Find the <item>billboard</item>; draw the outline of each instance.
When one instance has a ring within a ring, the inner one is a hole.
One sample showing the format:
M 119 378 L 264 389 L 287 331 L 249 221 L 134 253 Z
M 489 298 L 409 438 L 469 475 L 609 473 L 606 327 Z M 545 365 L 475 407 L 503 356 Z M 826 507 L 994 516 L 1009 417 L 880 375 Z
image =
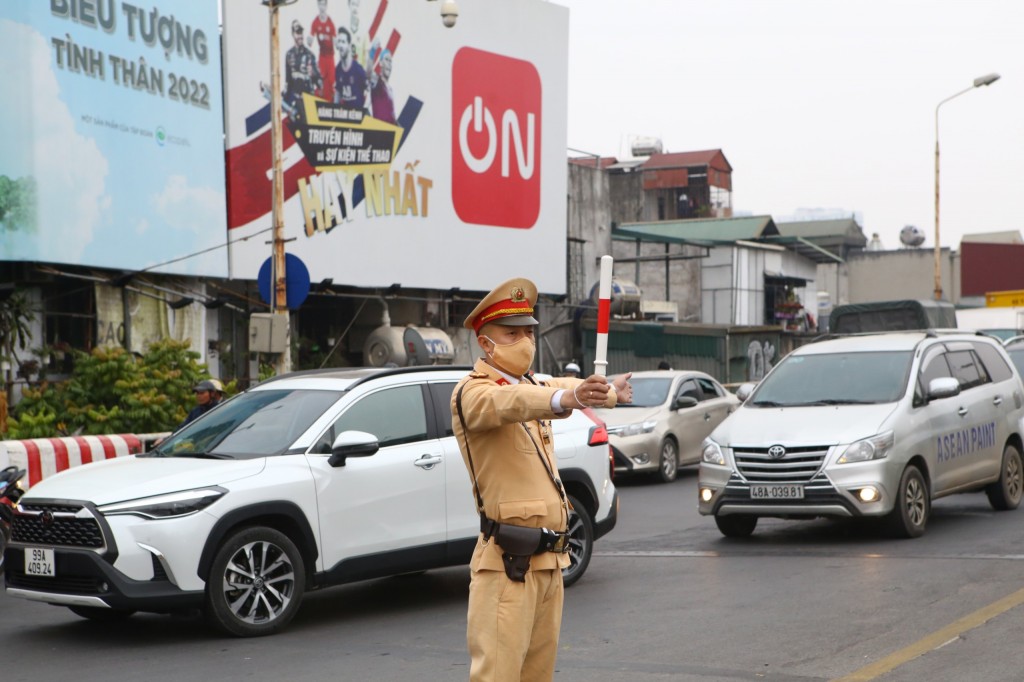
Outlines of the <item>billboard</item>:
M 287 252 L 303 259 L 314 282 L 327 278 L 354 286 L 488 290 L 503 279 L 528 275 L 544 293 L 564 293 L 566 276 L 566 140 L 568 9 L 538 0 L 507 2 L 460 0 L 457 26 L 446 29 L 439 14 L 439 2 L 384 0 L 300 0 L 279 10 L 285 239 Z M 268 9 L 256 2 L 224 2 L 225 80 L 230 276 L 252 280 L 271 253 L 270 22 Z
M 217 2 L 79 0 L 0 2 L 0 78 L 6 102 L 0 110 L 0 260 L 24 260 L 136 270 L 151 267 L 158 272 L 227 276 L 221 60 Z

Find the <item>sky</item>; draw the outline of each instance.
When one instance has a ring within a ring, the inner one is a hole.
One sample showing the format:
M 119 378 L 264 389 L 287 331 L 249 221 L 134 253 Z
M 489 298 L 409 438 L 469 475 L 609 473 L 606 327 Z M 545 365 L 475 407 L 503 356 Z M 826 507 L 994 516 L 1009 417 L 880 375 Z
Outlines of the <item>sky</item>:
M 640 135 L 660 138 L 667 153 L 721 148 L 733 169 L 733 207 L 736 214 L 771 215 L 778 223 L 803 217 L 856 215 L 868 238 L 877 232 L 885 249 L 900 248 L 899 232 L 906 224 L 920 227 L 927 236 L 923 248 L 934 248 L 936 108 L 942 100 L 970 88 L 939 109 L 940 189 L 940 245 L 957 249 L 964 234 L 1024 229 L 1024 203 L 1020 186 L 1024 178 L 1024 53 L 1019 36 L 1024 25 L 1024 1 L 1005 0 L 555 0 L 570 9 L 568 117 L 568 147 L 604 156 L 629 157 L 629 142 Z M 989 87 L 972 88 L 974 78 L 995 72 L 1002 77 Z

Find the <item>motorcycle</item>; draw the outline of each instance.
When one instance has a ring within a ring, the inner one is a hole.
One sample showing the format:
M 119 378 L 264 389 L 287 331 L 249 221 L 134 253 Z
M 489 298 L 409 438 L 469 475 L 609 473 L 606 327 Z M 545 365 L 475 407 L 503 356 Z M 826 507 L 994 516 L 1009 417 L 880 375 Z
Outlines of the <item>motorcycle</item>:
M 11 527 L 13 519 L 13 510 L 24 491 L 19 484 L 20 480 L 25 476 L 26 470 L 12 466 L 0 470 L 0 575 L 2 575 L 4 567 L 4 551 L 11 538 Z

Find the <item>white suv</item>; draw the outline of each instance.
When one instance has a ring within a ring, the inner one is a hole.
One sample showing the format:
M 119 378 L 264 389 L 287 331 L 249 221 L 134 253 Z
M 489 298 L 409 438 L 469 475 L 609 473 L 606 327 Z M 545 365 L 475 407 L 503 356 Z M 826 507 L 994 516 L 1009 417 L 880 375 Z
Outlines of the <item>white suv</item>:
M 932 500 L 949 494 L 984 490 L 995 510 L 1016 509 L 1022 498 L 1022 435 L 1024 431 L 1021 380 L 996 338 L 960 333 L 906 332 L 853 336 L 816 342 L 800 347 L 785 358 L 750 393 L 751 385 L 741 386 L 737 395 L 746 402 L 705 440 L 698 482 L 699 513 L 714 516 L 721 533 L 732 538 L 750 536 L 760 517 L 879 517 L 895 536 L 916 537 L 925 532 Z
M 81 466 L 40 482 L 23 496 L 14 514 L 12 542 L 6 551 L 6 588 L 10 595 L 66 606 L 81 616 L 99 620 L 122 618 L 136 611 L 171 612 L 201 608 L 216 626 L 233 635 L 252 636 L 278 632 L 291 620 L 305 591 L 352 581 L 468 563 L 480 529 L 469 478 L 451 428 L 450 394 L 469 368 L 417 367 L 390 370 L 362 369 L 300 372 L 267 381 L 229 400 L 167 439 L 152 453 Z M 601 421 L 578 411 L 566 420 L 553 420 L 560 473 L 575 511 L 570 520 L 572 565 L 563 572 L 567 585 L 578 580 L 589 564 L 593 541 L 614 528 L 618 505 L 606 432 Z

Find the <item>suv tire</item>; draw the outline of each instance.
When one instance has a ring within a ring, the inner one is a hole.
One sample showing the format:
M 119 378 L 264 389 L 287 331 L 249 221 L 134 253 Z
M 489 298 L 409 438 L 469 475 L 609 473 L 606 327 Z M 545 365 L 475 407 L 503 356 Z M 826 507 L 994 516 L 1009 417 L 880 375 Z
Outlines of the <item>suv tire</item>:
M 726 515 L 722 516 L 716 515 L 715 517 L 716 524 L 723 535 L 730 538 L 747 538 L 752 534 L 756 527 L 759 517 L 752 515 Z
M 1021 455 L 1017 448 L 1011 444 L 1007 444 L 1004 449 L 1001 465 L 999 480 L 987 486 L 985 491 L 991 505 L 995 510 L 1002 511 L 1016 509 L 1021 502 L 1024 471 Z
M 893 509 L 885 518 L 884 522 L 891 536 L 899 538 L 916 538 L 924 534 L 930 514 L 930 494 L 923 476 L 916 465 L 908 465 L 901 476 Z
M 563 584 L 566 588 L 578 581 L 587 570 L 593 551 L 594 535 L 593 524 L 590 513 L 576 497 L 569 495 L 568 500 L 573 509 L 569 512 L 568 527 L 570 548 L 569 552 L 570 566 L 563 570 Z
M 287 626 L 298 610 L 305 588 L 305 567 L 303 558 L 295 544 L 284 534 L 272 528 L 257 526 L 240 529 L 227 538 L 214 557 L 206 585 L 206 615 L 213 625 L 229 634 L 242 637 L 262 636 L 275 633 Z

